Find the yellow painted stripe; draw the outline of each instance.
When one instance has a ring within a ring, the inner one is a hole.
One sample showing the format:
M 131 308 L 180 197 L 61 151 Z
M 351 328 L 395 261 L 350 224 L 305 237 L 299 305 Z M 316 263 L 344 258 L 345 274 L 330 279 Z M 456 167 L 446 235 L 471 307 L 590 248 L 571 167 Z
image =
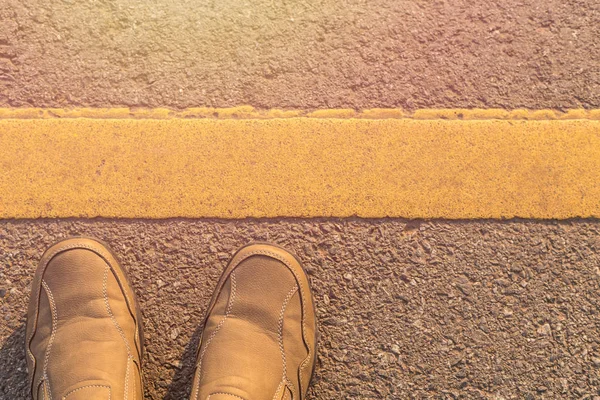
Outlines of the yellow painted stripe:
M 430 218 L 549 218 L 600 217 L 600 121 L 589 111 L 579 118 L 531 119 L 482 119 L 461 117 L 441 119 L 415 113 L 411 117 L 354 118 L 326 115 L 309 117 L 265 118 L 110 118 L 7 117 L 12 111 L 3 110 L 0 126 L 0 218 L 83 217 L 165 218 L 170 217 L 302 217 L 335 216 Z

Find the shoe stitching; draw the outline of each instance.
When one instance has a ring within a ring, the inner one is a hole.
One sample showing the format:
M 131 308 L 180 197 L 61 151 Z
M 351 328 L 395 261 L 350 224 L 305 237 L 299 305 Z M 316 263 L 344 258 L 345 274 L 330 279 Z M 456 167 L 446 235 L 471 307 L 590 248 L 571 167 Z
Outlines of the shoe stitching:
M 44 360 L 44 365 L 43 369 L 42 378 L 44 381 L 45 388 L 47 383 L 48 388 L 50 387 L 49 380 L 47 374 L 47 370 L 50 356 L 50 352 L 56 335 L 57 325 L 58 321 L 57 310 L 53 295 L 49 287 L 46 282 L 42 279 L 42 285 L 48 297 L 51 311 L 52 319 L 52 327 L 51 334 L 46 350 Z M 50 400 L 52 399 L 52 395 L 50 389 L 48 389 Z
M 223 325 L 229 316 L 235 300 L 236 290 L 236 285 L 235 274 L 232 272 L 230 276 L 231 280 L 231 292 L 225 314 L 218 324 L 214 330 L 203 348 L 201 353 L 199 357 L 198 364 L 196 382 L 196 389 L 194 399 L 197 400 L 199 393 L 199 385 L 200 385 L 202 370 L 201 372 L 202 361 L 207 349 L 212 341 Z
M 43 391 L 44 399 L 45 400 L 51 399 L 51 394 L 49 390 L 48 383 L 46 379 L 46 378 L 43 379 L 41 383 L 43 387 Z
M 111 387 L 106 385 L 86 385 L 73 390 L 69 392 L 64 396 L 63 396 L 62 400 L 66 400 L 67 397 L 76 392 L 83 389 L 92 387 L 99 388 L 107 388 L 109 392 L 108 400 L 111 400 Z
M 129 374 L 130 358 L 128 354 L 128 357 L 126 365 L 125 379 L 124 392 L 124 399 L 127 400 L 129 393 L 128 387 L 129 381 Z
M 128 388 L 129 370 L 130 360 L 133 358 L 129 344 L 122 329 L 118 323 L 112 312 L 109 302 L 107 292 L 107 286 L 108 272 L 111 267 L 107 266 L 104 271 L 103 284 L 103 297 L 106 309 L 113 323 L 122 339 L 125 344 L 127 351 L 127 361 L 125 377 L 125 392 L 124 399 L 128 399 Z
M 308 338 L 306 331 L 306 327 L 304 315 L 306 308 L 306 294 L 302 280 L 284 257 L 276 253 L 266 250 L 257 250 L 246 253 L 244 257 L 236 262 L 232 267 L 231 271 L 233 272 L 241 262 L 254 255 L 266 255 L 276 259 L 284 263 L 295 277 L 299 284 L 303 314 L 302 321 L 302 328 L 303 338 Z M 303 385 L 302 373 L 307 366 L 312 357 L 312 351 L 310 346 L 306 346 L 308 352 L 307 356 L 300 366 L 299 382 L 301 391 L 302 391 Z M 314 346 L 317 343 L 313 343 Z
M 214 392 L 216 393 L 211 393 L 206 399 L 206 400 L 210 400 L 210 397 L 214 395 L 225 395 L 237 398 L 243 400 L 247 400 L 237 395 L 232 394 L 224 392 Z
M 131 380 L 132 388 L 132 400 L 136 400 L 137 393 L 136 388 L 135 378 Z M 132 357 L 129 361 L 129 363 L 132 363 L 133 361 Z
M 245 254 L 245 256 L 230 266 L 230 277 L 234 274 L 235 269 L 246 259 L 254 255 L 265 255 L 281 261 L 290 271 L 294 276 L 298 282 L 301 295 L 301 300 L 303 313 L 302 322 L 302 327 L 303 341 L 309 338 L 306 332 L 306 324 L 304 316 L 307 307 L 306 302 L 306 290 L 302 281 L 303 281 L 298 274 L 286 259 L 286 258 L 276 253 L 266 250 L 255 250 Z M 299 376 L 300 390 L 300 398 L 302 398 L 303 379 L 302 374 L 305 369 L 312 358 L 313 353 L 311 346 L 305 345 L 308 354 L 300 366 Z M 193 399 L 197 400 L 200 378 L 198 373 L 197 376 L 197 380 L 196 393 Z M 207 320 L 212 308 L 214 306 L 214 302 L 207 313 Z M 221 291 L 225 281 L 216 289 Z M 317 343 L 313 342 L 313 347 Z
M 298 398 L 295 388 L 290 380 L 286 378 L 286 387 L 291 391 L 292 395 L 292 399 L 294 399 Z M 301 387 L 300 390 L 302 390 Z
M 279 384 L 276 390 L 272 400 L 276 400 L 277 396 L 277 395 L 282 387 L 283 383 L 284 385 L 284 380 L 282 380 Z
M 100 248 L 82 243 L 71 244 L 62 246 L 45 256 L 46 260 L 42 269 L 42 276 L 49 264 L 56 255 L 64 251 L 72 249 L 82 248 L 90 250 L 100 255 L 108 265 L 109 264 L 108 260 L 113 257 L 109 255 Z M 29 346 L 37 330 L 37 318 L 39 314 L 39 305 L 40 291 L 36 287 L 37 295 L 36 302 L 39 304 L 35 311 L 35 316 L 33 323 L 32 330 L 28 338 L 27 345 L 27 352 L 32 362 L 33 369 L 35 370 L 36 366 L 36 359 Z M 129 297 L 126 290 L 121 290 L 128 303 L 128 307 L 134 307 L 135 305 Z M 33 387 L 33 372 L 32 375 L 30 386 Z M 138 321 L 136 321 L 137 326 Z
M 33 381 L 34 375 L 33 377 L 36 367 L 36 361 L 34 356 L 30 349 L 30 345 L 31 341 L 32 340 L 35 333 L 35 329 L 32 329 L 32 331 L 29 336 L 27 342 L 27 352 L 32 361 L 32 372 L 31 370 L 32 375 L 30 385 L 31 386 L 33 385 Z M 36 313 L 37 315 L 37 311 L 36 309 Z M 37 316 L 36 314 L 36 318 L 37 320 Z
M 111 264 L 108 260 L 115 257 L 105 252 L 100 248 L 90 245 L 82 243 L 78 243 L 76 244 L 72 244 L 64 246 L 56 250 L 47 257 L 47 261 L 45 267 L 47 267 L 47 264 L 59 253 L 71 249 L 84 248 L 95 252 L 101 256 L 107 264 Z M 132 308 L 134 304 L 129 297 L 126 291 L 122 290 L 123 294 Z
M 44 389 L 45 397 L 50 400 L 52 400 L 52 395 L 50 386 L 49 379 L 47 375 L 45 375 L 42 377 L 42 381 L 41 381 L 44 387 Z
M 298 287 L 294 284 L 293 288 L 289 291 L 285 298 L 281 308 L 279 317 L 278 326 L 278 335 L 279 347 L 282 359 L 283 369 L 283 374 L 282 378 L 285 383 L 286 381 L 286 386 L 290 384 L 287 374 L 287 365 L 283 341 L 283 329 L 284 317 L 285 311 L 289 302 L 298 289 Z M 274 400 L 277 394 L 278 388 L 274 396 Z
M 44 257 L 46 259 L 41 270 L 41 277 L 44 274 L 46 269 L 55 256 L 64 251 L 72 249 L 77 249 L 81 248 L 90 250 L 100 255 L 112 270 L 111 264 L 108 260 L 114 257 L 110 254 L 108 254 L 98 247 L 80 243 L 75 243 L 73 244 L 65 245 L 58 248 Z M 34 288 L 37 294 L 36 299 L 37 306 L 35 310 L 32 329 L 27 341 L 27 353 L 32 362 L 32 369 L 30 381 L 30 386 L 33 390 L 33 381 L 37 365 L 35 357 L 30 348 L 30 344 L 37 330 L 37 325 L 39 313 L 39 303 L 41 292 L 38 288 Z M 132 307 L 135 307 L 135 303 L 132 302 L 123 286 L 119 283 L 122 293 L 127 301 L 129 310 L 133 315 Z M 136 323 L 136 327 L 139 322 L 134 316 L 134 320 Z M 43 378 L 42 376 L 40 383 Z

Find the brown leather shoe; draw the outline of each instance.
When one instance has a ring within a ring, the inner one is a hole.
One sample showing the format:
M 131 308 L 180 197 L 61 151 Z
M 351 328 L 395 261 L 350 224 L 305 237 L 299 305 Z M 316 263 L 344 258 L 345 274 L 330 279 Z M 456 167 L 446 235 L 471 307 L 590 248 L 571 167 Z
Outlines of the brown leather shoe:
M 292 254 L 277 246 L 266 244 L 253 244 L 242 248 L 234 256 L 220 279 L 207 312 L 198 355 L 191 400 L 241 400 L 304 399 L 312 376 L 316 358 L 316 323 L 314 306 L 308 279 L 299 262 Z
M 27 321 L 26 340 L 26 350 L 32 397 L 37 400 L 113 400 L 117 399 L 143 400 L 143 392 L 140 368 L 141 364 L 143 339 L 141 321 L 134 293 L 123 270 L 107 247 L 95 240 L 84 238 L 73 238 L 56 243 L 44 253 L 34 277 Z

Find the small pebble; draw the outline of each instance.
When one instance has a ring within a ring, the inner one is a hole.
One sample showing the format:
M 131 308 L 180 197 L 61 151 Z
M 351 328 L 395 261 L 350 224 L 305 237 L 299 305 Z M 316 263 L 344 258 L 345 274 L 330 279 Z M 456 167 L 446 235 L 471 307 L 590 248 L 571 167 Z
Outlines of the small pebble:
M 537 332 L 539 335 L 546 336 L 550 336 L 551 334 L 551 328 L 549 324 L 547 323 L 538 328 Z

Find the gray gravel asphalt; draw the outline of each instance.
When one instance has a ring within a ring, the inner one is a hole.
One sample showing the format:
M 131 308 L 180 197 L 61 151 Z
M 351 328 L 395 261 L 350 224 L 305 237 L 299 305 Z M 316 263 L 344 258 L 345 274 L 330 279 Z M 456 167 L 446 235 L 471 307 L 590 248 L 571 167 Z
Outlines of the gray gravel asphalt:
M 202 317 L 220 273 L 235 249 L 253 240 L 268 240 L 285 246 L 299 255 L 309 272 L 316 298 L 321 338 L 316 376 L 311 393 L 313 399 L 472 398 L 594 398 L 600 394 L 599 290 L 600 286 L 600 222 L 583 221 L 548 222 L 353 220 L 212 220 L 122 221 L 116 220 L 4 221 L 0 223 L 0 293 L 3 322 L 0 326 L 0 399 L 26 399 L 27 391 L 23 342 L 26 305 L 32 275 L 42 251 L 54 241 L 70 235 L 92 235 L 108 241 L 130 274 L 142 307 L 147 340 L 145 372 L 148 399 L 185 399 L 190 389 L 191 370 Z

